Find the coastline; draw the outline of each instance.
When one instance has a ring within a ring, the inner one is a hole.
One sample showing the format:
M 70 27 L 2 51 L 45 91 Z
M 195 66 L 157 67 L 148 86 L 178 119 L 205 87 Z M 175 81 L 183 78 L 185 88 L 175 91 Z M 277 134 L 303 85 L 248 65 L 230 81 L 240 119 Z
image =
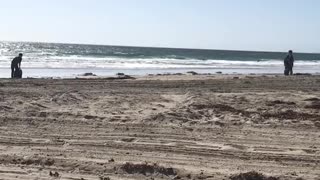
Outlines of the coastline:
M 300 177 L 304 179 L 319 179 L 317 167 L 320 162 L 319 119 L 320 75 L 287 77 L 274 75 L 188 75 L 138 76 L 134 79 L 99 79 L 24 79 L 20 80 L 0 79 L 1 100 L 0 105 L 0 157 L 1 161 L 0 168 L 2 178 L 10 180 L 42 178 L 50 180 L 50 171 L 58 172 L 60 179 L 81 179 L 94 180 L 100 177 L 108 177 L 112 179 L 126 179 L 137 180 L 149 178 L 159 179 L 188 178 L 197 179 L 220 180 L 242 173 L 254 171 L 270 176 L 288 180 L 295 180 Z M 145 168 L 153 170 L 148 172 Z
M 98 77 L 111 77 L 116 76 L 117 73 L 123 73 L 130 76 L 144 76 L 161 74 L 162 75 L 187 74 L 187 72 L 196 72 L 197 74 L 208 75 L 206 74 L 215 75 L 219 74 L 232 75 L 248 75 L 252 74 L 261 75 L 269 75 L 267 74 L 276 75 L 283 75 L 284 67 L 276 67 L 272 68 L 254 68 L 250 69 L 246 68 L 237 68 L 231 69 L 227 68 L 223 69 L 221 68 L 212 69 L 214 68 L 206 69 L 205 68 L 199 69 L 195 68 L 167 69 L 137 69 L 103 68 L 23 68 L 23 78 L 59 78 L 63 79 L 68 78 L 75 78 L 82 75 L 82 74 L 89 73 L 95 74 Z M 294 69 L 294 73 L 311 74 L 316 75 L 320 74 L 319 68 L 315 67 L 313 69 L 309 68 L 297 67 Z M 10 78 L 11 70 L 8 68 L 0 68 L 0 78 Z

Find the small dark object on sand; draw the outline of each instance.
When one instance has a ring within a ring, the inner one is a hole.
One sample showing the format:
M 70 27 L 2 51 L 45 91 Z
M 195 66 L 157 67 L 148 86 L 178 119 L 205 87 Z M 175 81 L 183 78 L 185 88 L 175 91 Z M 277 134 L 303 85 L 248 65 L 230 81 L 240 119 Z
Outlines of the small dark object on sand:
M 60 175 L 58 172 L 54 172 L 54 173 L 50 171 L 49 175 L 52 177 L 58 178 Z
M 43 164 L 47 166 L 51 166 L 55 163 L 54 159 L 47 159 L 42 163 L 45 163 Z
M 97 76 L 95 74 L 91 73 L 85 73 L 81 76 Z
M 101 180 L 112 180 L 108 177 L 105 177 L 101 176 L 100 179 Z
M 221 73 L 223 72 L 220 71 L 216 72 L 216 74 L 223 74 Z
M 133 79 L 131 80 L 137 79 L 128 75 L 124 75 L 126 76 L 112 77 L 108 77 L 104 79 L 109 80 L 120 80 Z
M 315 122 L 314 125 L 318 128 L 320 128 L 320 120 L 319 122 Z
M 94 119 L 97 118 L 96 116 L 86 115 L 83 117 L 88 120 Z
M 236 175 L 230 177 L 231 180 L 279 180 L 279 178 L 273 177 L 267 177 L 260 173 L 258 173 L 254 171 L 246 173 L 243 173 Z
M 120 76 L 125 76 L 125 74 L 123 73 L 118 73 L 115 75 Z
M 118 73 L 116 74 L 118 77 L 118 79 L 136 79 L 128 75 L 126 75 L 123 73 Z
M 193 71 L 189 71 L 188 73 L 187 71 L 187 74 L 196 75 L 198 75 L 198 73 Z
M 137 79 L 128 75 L 126 75 L 122 77 L 119 78 L 124 79 Z
M 314 101 L 309 105 L 305 106 L 306 109 L 320 109 L 320 101 Z
M 312 103 L 306 106 L 305 107 L 305 108 L 310 109 L 320 109 L 320 99 L 318 98 L 311 98 L 303 100 L 309 102 L 310 102 Z

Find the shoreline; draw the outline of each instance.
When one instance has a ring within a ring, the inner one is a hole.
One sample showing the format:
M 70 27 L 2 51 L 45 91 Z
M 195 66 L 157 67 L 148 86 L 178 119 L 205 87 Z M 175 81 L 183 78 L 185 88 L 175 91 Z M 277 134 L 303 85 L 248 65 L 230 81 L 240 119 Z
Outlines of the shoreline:
M 59 68 L 55 69 L 27 68 L 23 70 L 23 78 L 48 79 L 66 79 L 79 78 L 85 76 L 92 78 L 103 78 L 118 77 L 117 73 L 123 74 L 134 77 L 159 76 L 176 76 L 193 75 L 204 76 L 208 75 L 213 76 L 225 75 L 230 76 L 234 75 L 237 76 L 246 76 L 255 75 L 260 76 L 267 75 L 282 76 L 283 72 L 279 69 L 275 69 L 271 71 L 261 71 L 261 69 L 250 70 L 246 69 L 238 70 L 238 72 L 234 69 L 103 69 L 92 69 L 88 68 L 82 69 L 61 69 Z M 314 71 L 308 70 L 295 69 L 294 72 L 297 75 L 312 75 L 316 76 L 320 74 L 318 70 Z M 1 69 L 0 75 L 0 79 L 10 78 L 11 70 L 9 69 Z M 86 75 L 86 74 L 91 74 L 94 76 Z
M 202 74 L 195 73 L 193 70 L 189 73 L 177 73 L 173 74 L 169 73 L 161 74 L 136 75 L 129 75 L 125 74 L 108 76 L 98 76 L 94 74 L 90 73 L 86 73 L 86 74 L 68 77 L 28 77 L 20 79 L 0 78 L 0 82 L 8 80 L 20 81 L 29 80 L 166 80 L 164 81 L 173 80 L 182 80 L 180 81 L 189 80 L 200 80 L 221 79 L 232 79 L 234 80 L 250 78 L 277 78 L 298 79 L 310 77 L 320 77 L 320 73 L 311 74 L 307 73 L 298 73 L 291 76 L 286 76 L 282 74 L 264 73 L 266 74 L 253 74 L 255 73 L 247 74 L 219 74 L 221 73 L 212 74 L 208 73 Z

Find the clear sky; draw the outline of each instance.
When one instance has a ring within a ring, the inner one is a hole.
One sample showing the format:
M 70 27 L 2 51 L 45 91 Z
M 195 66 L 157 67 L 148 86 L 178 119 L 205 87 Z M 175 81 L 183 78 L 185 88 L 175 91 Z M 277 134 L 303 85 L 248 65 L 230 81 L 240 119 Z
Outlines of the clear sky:
M 57 42 L 70 43 L 82 43 L 116 45 L 151 46 L 193 48 L 225 49 L 244 50 L 279 51 L 291 49 L 302 52 L 320 52 L 320 0 L 0 0 L 0 40 L 17 41 Z

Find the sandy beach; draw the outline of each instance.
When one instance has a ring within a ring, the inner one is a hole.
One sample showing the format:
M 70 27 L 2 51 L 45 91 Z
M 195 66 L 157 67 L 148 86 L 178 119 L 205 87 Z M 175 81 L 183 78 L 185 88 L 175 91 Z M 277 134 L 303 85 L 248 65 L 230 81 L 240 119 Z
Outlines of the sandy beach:
M 239 179 L 255 172 L 264 179 L 296 180 L 300 179 L 311 180 L 320 180 L 320 76 L 301 76 L 287 77 L 272 75 L 265 76 L 261 75 L 200 75 L 158 76 L 154 75 L 125 80 L 109 79 L 24 79 L 20 80 L 0 79 L 0 180 L 102 180 L 201 179 L 216 180 Z

